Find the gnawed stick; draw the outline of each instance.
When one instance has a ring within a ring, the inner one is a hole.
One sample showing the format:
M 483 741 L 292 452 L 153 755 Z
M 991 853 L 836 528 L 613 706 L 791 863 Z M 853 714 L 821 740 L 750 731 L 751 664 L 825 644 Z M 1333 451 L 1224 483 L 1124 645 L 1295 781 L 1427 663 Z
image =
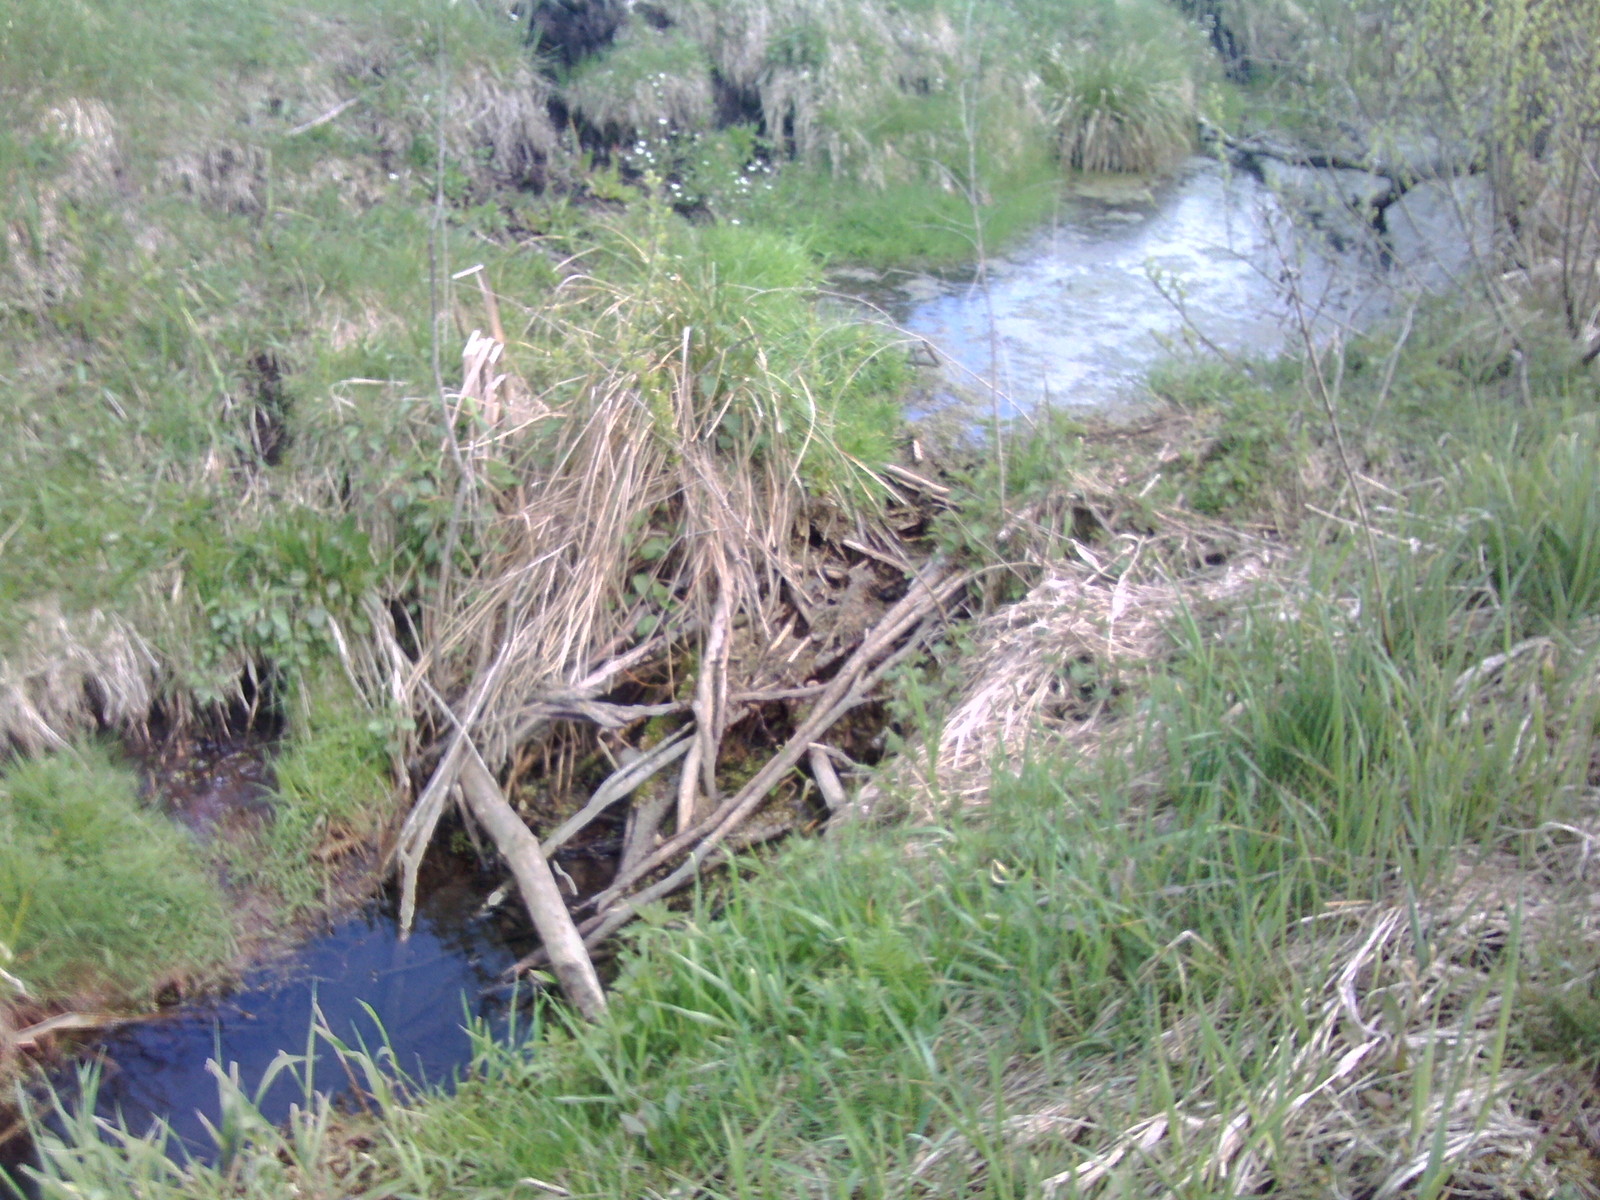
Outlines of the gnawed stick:
M 799 762 L 811 743 L 855 704 L 839 707 L 873 665 L 930 613 L 938 610 L 968 582 L 968 573 L 937 567 L 930 579 L 916 581 L 909 592 L 888 611 L 878 625 L 870 631 L 817 700 L 809 716 L 784 747 L 733 796 L 695 826 L 679 832 L 589 903 L 600 912 L 641 877 L 689 849 L 709 840 L 713 845 L 760 803 L 785 772 Z
M 690 747 L 676 788 L 676 828 L 682 830 L 692 824 L 697 806 L 696 799 L 701 789 L 700 770 L 703 753 L 703 741 L 698 735 Z
M 522 898 L 563 991 L 585 1019 L 597 1020 L 606 1010 L 606 1000 L 591 961 L 572 920 L 537 839 L 509 805 L 499 785 L 469 742 L 458 773 L 461 789 L 469 809 L 492 840 L 512 872 Z
M 656 836 L 665 817 L 674 805 L 675 797 L 673 792 L 663 788 L 650 792 L 642 803 L 636 802 L 630 812 L 624 836 L 624 844 L 618 860 L 618 872 L 629 869 L 653 849 Z M 688 760 L 693 757 L 692 747 L 682 769 L 685 774 L 692 772 Z
M 69 1012 L 57 1015 L 23 1028 L 9 1035 L 4 1044 L 7 1049 L 24 1050 L 35 1049 L 46 1040 L 60 1034 L 99 1031 L 135 1022 L 140 1018 L 122 1015 Z
M 671 893 L 687 881 L 675 876 L 676 882 L 666 880 L 631 897 L 626 905 L 613 909 L 603 917 L 592 917 L 579 928 L 590 931 L 583 935 L 586 946 L 596 946 L 617 929 L 631 920 L 637 908 Z M 797 822 L 790 821 L 738 831 L 698 863 L 701 870 L 711 870 L 728 862 L 737 854 L 754 846 L 775 840 L 792 832 Z M 528 954 L 503 972 L 504 977 L 511 978 L 548 965 L 548 956 L 541 947 Z
M 818 743 L 813 743 L 809 749 L 809 761 L 814 779 L 830 812 L 838 811 L 846 802 L 846 793 L 825 747 Z
M 740 823 L 754 810 L 781 778 L 783 773 L 798 761 L 804 749 L 802 735 L 808 730 L 823 732 L 867 699 L 867 691 L 890 669 L 914 650 L 921 638 L 914 638 L 888 657 L 867 675 L 828 712 L 807 723 L 778 757 L 792 753 L 787 766 L 768 775 L 766 769 L 752 781 L 752 785 L 766 776 L 768 781 L 757 792 L 748 788 L 728 804 L 740 803 L 741 810 L 696 844 L 684 862 L 662 879 L 637 893 L 609 903 L 578 926 L 586 945 L 595 945 L 631 919 L 643 905 L 671 894 L 691 882 L 699 872 L 725 861 L 730 846 L 738 845 Z M 850 806 L 845 805 L 838 812 L 847 812 Z
M 693 708 L 696 724 L 697 745 L 693 760 L 699 771 L 699 782 L 711 804 L 716 802 L 715 774 L 726 720 L 727 667 L 732 619 L 730 589 L 725 585 L 719 593 L 702 655 Z M 697 789 L 691 785 L 691 778 L 686 771 L 678 795 L 678 830 L 687 829 L 694 821 Z
M 679 733 L 619 769 L 598 788 L 584 808 L 567 820 L 543 842 L 543 853 L 547 858 L 616 802 L 624 798 L 651 777 L 690 751 L 692 742 L 688 734 Z

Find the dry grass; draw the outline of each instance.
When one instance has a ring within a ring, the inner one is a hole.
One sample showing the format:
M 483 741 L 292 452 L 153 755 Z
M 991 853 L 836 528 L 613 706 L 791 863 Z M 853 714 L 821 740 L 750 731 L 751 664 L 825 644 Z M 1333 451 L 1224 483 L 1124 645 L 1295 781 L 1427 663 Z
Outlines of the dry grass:
M 1395 888 L 1381 901 L 1341 900 L 1298 922 L 1276 969 L 1291 988 L 1305 979 L 1304 1022 L 1269 1023 L 1249 1007 L 1260 998 L 1225 995 L 1204 1009 L 1175 1004 L 1172 1024 L 1152 1036 L 1176 1089 L 1168 1104 L 1153 1106 L 1123 1056 L 1078 1060 L 1066 1085 L 1055 1068 L 1019 1064 L 1006 1076 L 1000 1138 L 1019 1159 L 1058 1160 L 1067 1146 L 1076 1165 L 1043 1180 L 1043 1196 L 1230 1194 L 1507 1197 L 1600 1196 L 1600 1099 L 1583 1071 L 1529 1051 L 1530 1009 L 1592 986 L 1588 973 L 1573 974 L 1571 947 L 1591 946 L 1600 933 L 1600 790 L 1590 786 L 1565 817 L 1528 830 L 1520 851 L 1460 849 L 1459 866 L 1420 898 Z M 883 790 L 930 822 L 951 802 L 983 807 L 992 770 L 1045 754 L 1085 763 L 1130 747 L 1125 708 L 1070 686 L 1070 665 L 1093 663 L 1097 676 L 1139 693 L 1138 675 L 1156 669 L 1171 650 L 1167 629 L 1180 612 L 1242 611 L 1257 594 L 1279 609 L 1284 555 L 1260 546 L 1217 569 L 1176 580 L 1159 569 L 1107 573 L 1092 561 L 1057 566 L 1023 601 L 984 620 L 960 696 L 940 728 L 935 771 L 927 770 L 928 751 L 910 754 Z M 1462 674 L 1454 688 L 1461 723 L 1508 720 L 1543 729 L 1554 678 L 1593 671 L 1593 622 L 1564 639 L 1532 638 Z M 997 1155 L 951 1128 L 913 1166 L 904 1194 L 920 1194 L 921 1180 L 958 1177 L 975 1187 Z M 1223 1076 L 1248 1059 L 1252 1078 L 1272 1080 L 1240 1101 Z M 1199 939 L 1168 948 L 1176 959 L 1217 953 Z M 1519 739 L 1512 756 L 1553 754 L 1561 748 Z M 1128 540 L 1123 562 L 1152 545 Z M 1557 1057 L 1575 1052 L 1556 1031 Z
M 1138 687 L 1139 676 L 1159 665 L 1172 647 L 1167 629 L 1182 609 L 1202 610 L 1247 596 L 1268 575 L 1274 555 L 1264 548 L 1245 553 L 1216 570 L 1175 580 L 1158 562 L 1142 570 L 1138 562 L 1147 552 L 1156 560 L 1160 548 L 1148 540 L 1128 535 L 1117 545 L 1089 551 L 1090 559 L 1053 564 L 1046 576 L 1024 599 L 993 614 L 978 627 L 979 648 L 968 663 L 961 698 L 940 727 L 937 775 L 941 790 L 980 803 L 993 765 L 1020 760 L 1039 739 L 1076 753 L 1095 745 L 1122 714 L 1115 702 L 1115 694 Z M 1132 567 L 1112 573 L 1101 560 L 1131 562 Z
M 73 233 L 70 209 L 75 204 L 110 191 L 125 168 L 116 119 L 106 105 L 95 99 L 68 98 L 44 114 L 35 134 L 47 144 L 59 147 L 60 156 L 50 169 L 31 179 L 25 202 L 0 217 L 0 314 L 7 308 L 33 312 L 69 299 L 81 291 L 85 250 Z
M 1305 921 L 1288 952 L 1294 976 L 1311 967 L 1322 980 L 1306 991 L 1304 1028 L 1245 1049 L 1270 1060 L 1273 1085 L 1220 1109 L 1201 1086 L 1165 1109 L 1137 1112 L 1132 1080 L 1114 1060 L 1083 1068 L 1065 1088 L 1027 1070 L 1008 1078 L 1004 1136 L 1017 1151 L 1049 1154 L 1064 1142 L 1082 1150 L 1080 1163 L 1043 1181 L 1043 1195 L 1231 1194 L 1402 1196 L 1439 1193 L 1463 1197 L 1597 1196 L 1596 1099 L 1590 1087 L 1565 1067 L 1508 1065 L 1507 1029 L 1522 998 L 1506 979 L 1552 939 L 1596 937 L 1594 870 L 1582 867 L 1575 843 L 1531 865 L 1504 858 L 1464 869 L 1452 884 L 1424 901 L 1342 905 Z M 1208 1023 L 1225 1024 L 1242 1014 L 1220 1011 L 1183 1017 L 1157 1038 L 1173 1076 L 1203 1077 L 1212 1066 L 1204 1045 Z M 925 1174 L 952 1157 L 965 1156 L 975 1176 L 982 1156 L 958 1137 L 930 1151 L 912 1173 Z
M 490 549 L 462 576 L 446 575 L 423 613 L 421 659 L 413 664 L 381 635 L 375 660 L 354 647 L 346 655 L 352 672 L 444 734 L 463 729 L 495 773 L 544 757 L 549 790 L 564 798 L 572 789 L 571 762 L 622 746 L 651 750 L 649 718 L 692 714 L 696 745 L 679 778 L 678 831 L 717 798 L 722 739 L 744 710 L 736 694 L 793 685 L 816 657 L 795 634 L 815 566 L 810 531 L 833 524 L 873 541 L 872 497 L 883 493 L 872 469 L 837 438 L 842 425 L 860 419 L 848 403 L 873 401 L 862 383 L 884 345 L 840 339 L 810 310 L 799 252 L 742 230 L 683 235 L 658 224 L 633 239 L 619 236 L 603 273 L 571 273 L 547 304 L 522 312 L 526 339 L 505 348 L 493 336 L 469 341 L 465 387 L 448 398 L 455 435 L 439 451 L 463 472 L 453 530 L 458 538 Z M 402 832 L 398 854 L 410 877 L 438 818 L 459 743 L 454 739 Z M 488 293 L 492 327 L 514 307 Z
M 158 694 L 165 671 L 149 645 L 127 621 L 110 613 L 90 612 L 69 616 L 53 605 L 39 604 L 33 611 L 13 656 L 0 660 L 0 740 L 28 754 L 68 745 L 76 734 L 106 724 L 127 729 L 142 729 Z
M 658 34 L 646 27 L 629 27 L 602 59 L 583 64 L 562 91 L 566 102 L 612 141 L 658 136 L 664 132 L 706 128 L 715 116 L 715 99 L 709 66 L 699 46 L 684 36 Z

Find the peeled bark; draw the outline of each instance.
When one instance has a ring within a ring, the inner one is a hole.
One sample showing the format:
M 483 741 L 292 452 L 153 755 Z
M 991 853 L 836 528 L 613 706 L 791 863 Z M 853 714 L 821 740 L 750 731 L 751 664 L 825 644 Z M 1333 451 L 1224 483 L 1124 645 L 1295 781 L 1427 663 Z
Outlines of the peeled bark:
M 463 796 L 474 817 L 494 843 L 508 865 L 555 974 L 565 994 L 585 1019 L 596 1020 L 606 1011 L 605 997 L 591 960 L 568 911 L 539 842 L 508 803 L 498 784 L 475 752 L 467 755 L 458 776 Z

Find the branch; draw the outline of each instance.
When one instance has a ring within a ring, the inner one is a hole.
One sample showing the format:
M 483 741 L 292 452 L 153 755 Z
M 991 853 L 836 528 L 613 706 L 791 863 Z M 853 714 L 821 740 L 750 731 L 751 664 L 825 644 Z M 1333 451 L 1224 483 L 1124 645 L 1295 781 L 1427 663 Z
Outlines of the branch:
M 513 874 L 524 903 L 565 994 L 586 1020 L 595 1021 L 606 1011 L 606 1000 L 592 963 L 568 911 L 537 839 L 513 810 L 475 749 L 471 747 L 460 769 L 461 791 L 471 812 L 495 844 Z

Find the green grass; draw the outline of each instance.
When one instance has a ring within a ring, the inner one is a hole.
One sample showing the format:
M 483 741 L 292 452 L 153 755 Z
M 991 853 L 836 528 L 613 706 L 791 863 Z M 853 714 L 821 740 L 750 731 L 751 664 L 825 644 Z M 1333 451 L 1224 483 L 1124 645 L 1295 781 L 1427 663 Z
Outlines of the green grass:
M 1021 0 L 975 8 L 940 0 L 908 6 L 826 0 L 675 0 L 655 11 L 668 22 L 660 31 L 635 17 L 611 48 L 576 67 L 559 86 L 578 128 L 630 171 L 658 179 L 680 205 L 793 233 L 828 260 L 922 265 L 962 263 L 1007 241 L 1051 211 L 1063 169 L 1163 170 L 1188 144 L 1200 81 L 1209 74 L 1205 53 L 1195 32 L 1168 7 L 1156 3 L 1111 4 L 1098 0 Z M 1122 64 L 1121 84 L 1088 104 L 1061 66 L 1066 61 Z M 1095 123 L 1094 152 L 1087 158 L 1066 145 L 1091 111 L 1116 113 Z M 745 153 L 706 155 L 731 119 Z M 1070 96 L 1077 107 L 1065 117 L 1062 106 Z M 1160 44 L 1161 53 L 1127 50 Z
M 1113 50 L 1098 46 L 1085 50 L 1057 51 L 1048 59 L 1043 81 L 1050 94 L 1050 115 L 1056 127 L 1061 161 L 1079 171 L 1149 174 L 1170 168 L 1193 150 L 1196 107 L 1191 69 L 1180 59 L 1144 48 Z
M 461 216 L 438 244 L 442 268 L 472 257 L 507 294 L 532 298 L 553 279 L 547 259 L 478 240 L 504 231 L 505 212 L 481 201 L 515 156 L 522 70 L 529 104 L 539 103 L 513 24 L 481 7 L 414 0 L 344 9 L 267 0 L 222 6 L 192 2 L 155 5 L 20 6 L 0 36 L 0 70 L 18 137 L 39 142 L 0 159 L 0 194 L 18 215 L 0 252 L 0 336 L 7 344 L 0 465 L 9 482 L 0 504 L 9 567 L 0 586 L 0 660 L 38 644 L 38 611 L 63 611 L 70 627 L 103 611 L 127 620 L 143 635 L 179 695 L 225 699 L 246 664 L 296 670 L 330 652 L 321 619 L 357 620 L 357 601 L 380 582 L 399 587 L 426 556 L 438 477 L 426 430 L 438 415 L 431 391 L 429 284 L 432 116 L 422 97 L 438 83 L 436 56 L 442 49 L 457 87 L 447 99 L 446 175 Z M 358 101 L 346 116 L 299 135 L 292 131 L 343 97 Z M 420 142 L 429 171 L 414 170 L 407 155 Z
M 909 266 L 932 267 L 967 266 L 982 253 L 994 254 L 1043 224 L 1056 211 L 1061 195 L 1059 167 L 1041 144 L 1029 155 L 992 172 L 980 171 L 975 205 L 963 189 L 932 188 L 921 184 L 897 184 L 875 187 L 841 181 L 824 173 L 789 167 L 770 184 L 728 204 L 726 210 L 738 219 L 790 235 L 825 262 L 861 264 L 878 267 Z
M 395 792 L 389 755 L 389 739 L 399 733 L 394 719 L 368 711 L 344 679 L 331 674 L 313 683 L 302 679 L 286 702 L 291 721 L 288 736 L 271 764 L 275 781 L 271 817 L 259 831 L 223 848 L 228 876 L 233 885 L 249 889 L 273 903 L 283 925 L 320 913 L 344 898 L 338 882 L 345 855 L 323 858 L 318 853 L 333 846 L 365 856 L 393 815 Z
M 27 985 L 27 997 L 40 1004 L 149 1001 L 166 982 L 217 968 L 232 952 L 233 931 L 225 900 L 205 861 L 205 853 L 191 836 L 139 803 L 134 772 L 114 764 L 104 750 L 83 747 L 12 765 L 0 773 L 0 940 L 10 961 L 2 965 Z

